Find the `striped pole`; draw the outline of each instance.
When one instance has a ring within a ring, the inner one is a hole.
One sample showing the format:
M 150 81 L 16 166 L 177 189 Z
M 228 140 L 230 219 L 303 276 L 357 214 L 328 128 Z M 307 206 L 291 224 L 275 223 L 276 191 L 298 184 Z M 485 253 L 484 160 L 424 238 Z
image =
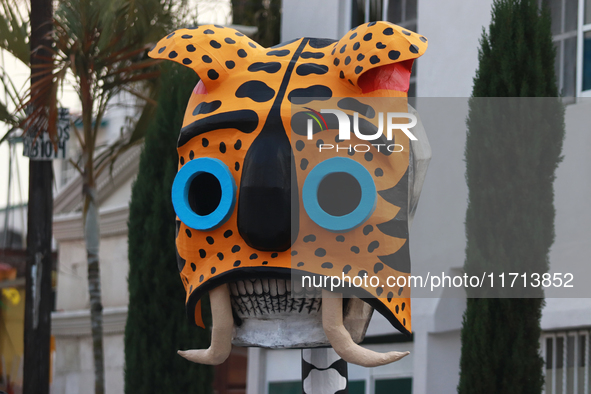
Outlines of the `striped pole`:
M 330 347 L 328 348 L 320 348 L 302 349 L 302 390 L 303 394 L 348 394 L 348 382 L 347 363 Z

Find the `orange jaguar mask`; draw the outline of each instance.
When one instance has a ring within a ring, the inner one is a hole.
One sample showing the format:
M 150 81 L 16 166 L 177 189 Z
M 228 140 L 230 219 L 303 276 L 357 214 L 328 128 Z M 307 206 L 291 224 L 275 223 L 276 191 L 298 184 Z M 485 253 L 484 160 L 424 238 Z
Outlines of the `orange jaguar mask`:
M 176 189 L 186 197 L 183 209 L 176 205 L 178 268 L 187 293 L 186 303 L 189 316 L 202 326 L 198 300 L 206 292 L 222 284 L 247 278 L 289 278 L 292 269 L 316 275 L 378 275 L 385 283 L 388 276 L 408 276 L 410 272 L 408 236 L 410 140 L 400 129 L 395 132 L 396 143 L 403 147 L 402 152 L 391 154 L 338 152 L 331 156 L 348 158 L 363 165 L 369 172 L 377 190 L 375 209 L 366 221 L 347 232 L 337 233 L 322 228 L 310 218 L 301 200 L 302 188 L 310 171 L 321 161 L 316 148 L 318 139 L 334 144 L 339 131 L 330 127 L 318 130 L 312 142 L 292 131 L 292 108 L 321 107 L 312 102 L 298 99 L 309 97 L 326 98 L 322 105 L 342 108 L 349 115 L 358 109 L 342 103 L 339 98 L 355 98 L 354 102 L 386 97 L 398 97 L 396 108 L 381 108 L 379 103 L 372 104 L 375 112 L 407 112 L 406 96 L 413 60 L 423 54 L 427 47 L 427 38 L 386 22 L 374 22 L 354 28 L 340 40 L 303 38 L 265 49 L 234 29 L 211 25 L 179 30 L 162 39 L 150 53 L 152 58 L 169 59 L 193 69 L 201 78 L 189 100 L 178 142 L 179 177 L 185 177 L 185 188 Z M 364 298 L 399 330 L 407 334 L 411 329 L 410 288 L 402 287 L 386 291 L 366 286 Z M 371 123 L 378 121 L 365 113 L 360 113 Z M 353 137 L 349 144 L 360 142 Z

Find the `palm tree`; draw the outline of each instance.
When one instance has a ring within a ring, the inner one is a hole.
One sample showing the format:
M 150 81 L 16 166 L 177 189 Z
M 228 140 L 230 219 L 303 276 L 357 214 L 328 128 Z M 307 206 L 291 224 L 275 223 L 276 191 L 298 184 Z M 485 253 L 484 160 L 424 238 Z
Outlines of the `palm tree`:
M 20 6 L 17 0 L 2 0 L 0 6 L 0 12 L 3 16 L 0 20 L 0 49 L 5 50 L 21 62 L 23 66 L 28 67 L 30 62 L 29 35 L 30 26 L 28 20 L 22 15 L 26 12 L 28 14 L 25 3 Z M 7 98 L 9 102 L 4 103 L 0 101 L 0 121 L 8 125 L 11 131 L 20 125 L 24 119 L 24 111 L 15 112 L 10 109 L 22 107 L 23 100 L 22 99 L 23 95 L 3 69 L 1 71 L 1 80 Z M 0 139 L 0 143 L 4 141 L 9 135 L 10 131 Z
M 82 164 L 77 167 L 83 178 L 85 240 L 87 253 L 92 335 L 95 371 L 95 394 L 102 394 L 104 390 L 104 366 L 102 332 L 102 308 L 99 263 L 99 230 L 97 198 L 95 179 L 100 173 L 108 168 L 109 158 L 113 159 L 123 150 L 137 143 L 154 106 L 142 81 L 154 80 L 158 73 L 155 62 L 146 56 L 147 49 L 171 29 L 174 21 L 175 5 L 174 0 L 101 0 L 72 0 L 59 2 L 55 16 L 55 66 L 53 75 L 59 80 L 64 78 L 69 71 L 74 76 L 76 89 L 82 105 L 82 132 L 75 131 L 82 149 Z M 127 92 L 148 102 L 133 131 L 127 140 L 123 140 L 97 154 L 96 143 L 100 125 L 111 99 L 121 92 Z
M 95 375 L 95 394 L 104 394 L 104 369 L 101 290 L 99 260 L 99 243 L 100 235 L 97 200 L 96 179 L 124 150 L 138 143 L 154 109 L 155 79 L 158 75 L 157 61 L 148 58 L 146 54 L 150 46 L 171 30 L 177 21 L 174 15 L 183 15 L 184 0 L 59 0 L 55 7 L 53 34 L 54 46 L 50 49 L 53 57 L 51 70 L 38 69 L 39 80 L 31 90 L 37 95 L 49 95 L 51 104 L 44 114 L 32 113 L 26 121 L 35 122 L 37 117 L 50 119 L 45 122 L 51 136 L 55 138 L 55 123 L 51 121 L 57 113 L 57 88 L 64 83 L 67 75 L 74 80 L 73 84 L 82 105 L 82 130 L 72 127 L 81 147 L 81 158 L 77 162 L 71 161 L 83 178 L 83 210 L 85 242 L 87 255 L 92 337 Z M 145 104 L 137 121 L 125 136 L 106 148 L 97 147 L 97 138 L 101 122 L 114 97 L 124 91 L 138 98 L 139 103 Z M 7 50 L 28 65 L 27 23 L 15 10 L 16 0 L 1 0 L 4 19 L 0 18 L 0 48 Z M 22 123 L 21 119 L 9 113 L 5 106 L 0 105 L 0 119 L 13 124 Z M 28 102 L 38 102 L 38 97 L 31 97 Z

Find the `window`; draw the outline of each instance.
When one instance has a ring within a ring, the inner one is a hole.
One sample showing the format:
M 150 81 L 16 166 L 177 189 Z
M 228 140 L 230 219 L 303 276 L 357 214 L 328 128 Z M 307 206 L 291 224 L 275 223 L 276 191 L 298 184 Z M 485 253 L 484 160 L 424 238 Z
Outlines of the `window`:
M 551 15 L 553 40 L 556 48 L 555 70 L 560 93 L 567 98 L 572 97 L 591 96 L 591 0 L 543 0 L 547 5 Z
M 349 394 L 365 394 L 365 382 L 364 380 L 360 380 L 352 381 L 350 380 L 348 383 Z
M 547 5 L 551 15 L 552 21 L 552 33 L 556 51 L 555 67 L 556 77 L 560 93 L 565 97 L 574 97 L 576 94 L 576 60 L 578 0 L 547 0 Z
M 590 351 L 589 341 L 590 335 L 590 330 L 572 330 L 564 332 L 549 333 L 542 335 L 542 351 L 545 363 L 545 394 L 582 394 L 590 392 L 590 375 L 591 371 L 589 363 Z
M 352 0 L 352 17 L 351 26 L 354 27 L 364 23 L 381 20 L 386 20 L 416 32 L 417 28 L 417 0 Z
M 385 20 L 387 20 L 415 32 L 417 31 L 417 0 L 384 0 L 384 12 Z
M 301 381 L 289 381 L 287 382 L 269 382 L 268 393 L 271 394 L 302 394 L 302 385 Z
M 587 92 L 591 92 L 591 0 L 587 0 L 585 5 L 583 22 L 584 24 L 581 29 L 583 38 L 582 53 L 582 91 Z M 591 93 L 586 95 L 591 96 Z
M 375 381 L 375 394 L 388 394 L 392 393 L 401 394 L 412 394 L 412 378 L 397 378 L 395 379 L 380 379 Z
M 417 33 L 417 0 L 352 0 L 352 14 L 351 27 L 357 26 L 361 24 L 380 20 L 389 21 Z M 416 87 L 417 61 L 415 60 L 411 74 L 408 95 L 410 97 L 416 97 Z M 590 53 L 591 51 L 591 43 L 590 45 Z
M 354 27 L 364 23 L 381 20 L 385 20 L 383 9 L 384 5 L 389 0 L 352 0 L 352 20 L 351 27 Z

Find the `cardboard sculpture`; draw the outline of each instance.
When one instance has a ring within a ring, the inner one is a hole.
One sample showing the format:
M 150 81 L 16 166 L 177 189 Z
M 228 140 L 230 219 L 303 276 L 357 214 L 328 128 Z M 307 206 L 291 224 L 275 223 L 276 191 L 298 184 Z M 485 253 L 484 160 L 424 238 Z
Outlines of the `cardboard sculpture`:
M 404 334 L 411 331 L 410 290 L 408 286 L 388 288 L 361 287 L 354 298 L 327 297 L 327 290 L 302 289 L 301 297 L 294 297 L 290 282 L 292 272 L 321 276 L 345 274 L 363 276 L 369 274 L 384 278 L 410 275 L 408 233 L 431 152 L 420 124 L 412 129 L 417 141 L 413 141 L 399 129 L 393 134 L 401 152 L 356 153 L 344 151 L 333 154 L 330 161 L 313 151 L 321 139 L 338 141 L 337 117 L 326 115 L 314 126 L 312 142 L 303 137 L 298 124 L 305 110 L 320 115 L 313 107 L 323 104 L 363 117 L 366 127 L 377 127 L 376 112 L 414 113 L 405 103 L 412 64 L 427 48 L 427 38 L 387 22 L 374 22 L 352 29 L 340 40 L 303 38 L 265 49 L 238 31 L 226 27 L 211 25 L 177 30 L 161 40 L 150 53 L 152 58 L 169 59 L 193 69 L 201 79 L 189 100 L 178 142 L 179 170 L 173 186 L 173 201 L 177 215 L 177 259 L 181 278 L 187 292 L 186 305 L 190 320 L 203 327 L 199 299 L 209 291 L 213 322 L 211 348 L 178 352 L 193 362 L 219 364 L 228 357 L 232 343 L 270 348 L 332 346 L 344 360 L 367 367 L 394 362 L 408 353 L 375 353 L 357 345 L 363 338 L 374 307 Z M 340 215 L 333 229 L 330 214 L 315 206 L 323 178 L 347 172 L 360 186 L 360 200 L 351 215 Z M 385 102 L 374 98 L 398 98 L 391 108 L 383 108 Z M 359 138 L 352 132 L 351 145 Z

